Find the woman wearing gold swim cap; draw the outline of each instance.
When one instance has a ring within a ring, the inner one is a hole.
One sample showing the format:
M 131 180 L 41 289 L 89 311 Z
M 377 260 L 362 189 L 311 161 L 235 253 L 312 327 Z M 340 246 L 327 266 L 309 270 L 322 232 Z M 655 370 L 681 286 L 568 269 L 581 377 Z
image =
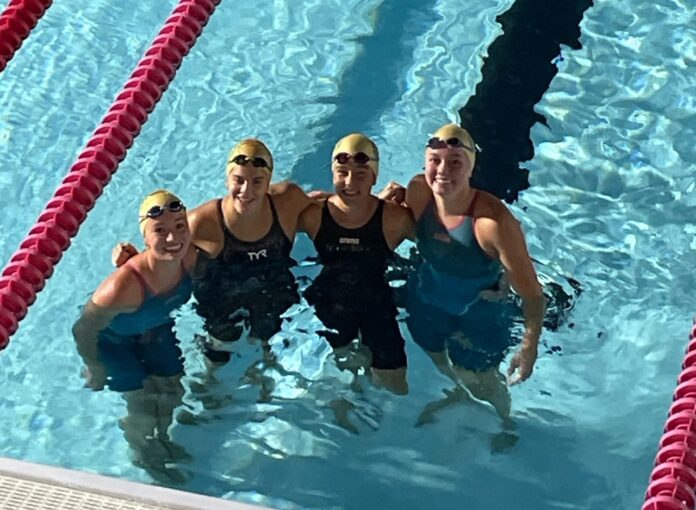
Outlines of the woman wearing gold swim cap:
M 281 328 L 281 314 L 298 301 L 297 285 L 290 269 L 295 264 L 290 254 L 300 214 L 310 200 L 298 186 L 290 183 L 275 184 L 271 195 L 270 184 L 273 168 L 273 159 L 270 151 L 260 140 L 246 139 L 233 148 L 229 155 L 226 168 L 228 194 L 224 198 L 208 201 L 189 214 L 194 243 L 202 253 L 200 277 L 196 281 L 194 294 L 198 302 L 197 311 L 203 317 L 209 335 L 205 342 L 205 354 L 213 363 L 224 363 L 230 359 L 231 342 L 238 340 L 247 328 L 251 337 L 267 340 Z
M 455 124 L 447 124 L 438 129 L 426 145 L 424 173 L 412 178 L 406 191 L 406 202 L 411 209 L 417 222 L 417 246 L 424 260 L 409 283 L 408 324 L 415 341 L 423 347 L 444 372 L 451 374 L 453 368 L 456 378 L 464 383 L 475 397 L 490 402 L 505 421 L 510 415 L 510 397 L 498 371 L 498 367 L 510 345 L 511 309 L 505 290 L 500 287 L 502 273 L 522 300 L 525 329 L 521 344 L 511 360 L 508 372 L 508 384 L 515 384 L 525 380 L 531 375 L 535 362 L 544 313 L 545 301 L 518 221 L 498 198 L 484 191 L 471 187 L 469 182 L 476 160 L 476 145 L 466 130 Z
M 106 384 L 112 390 L 122 392 L 127 404 L 128 416 L 121 421 L 125 437 L 138 456 L 138 461 L 148 466 L 152 456 L 172 451 L 167 429 L 172 422 L 172 411 L 180 404 L 183 393 L 180 378 L 183 372 L 182 353 L 172 329 L 174 324 L 170 313 L 189 300 L 192 288 L 189 272 L 196 262 L 196 252 L 191 243 L 185 207 L 180 199 L 167 190 L 157 190 L 144 198 L 139 211 L 139 223 L 146 247 L 144 251 L 134 256 L 105 279 L 89 299 L 73 329 L 78 351 L 85 364 L 86 386 L 99 391 Z
M 371 370 L 375 381 L 398 394 L 407 394 L 406 369 L 407 363 L 403 341 L 396 319 L 397 314 L 392 291 L 385 279 L 387 264 L 397 246 L 413 233 L 413 220 L 408 209 L 378 199 L 371 191 L 379 173 L 379 154 L 375 143 L 364 135 L 354 133 L 342 138 L 336 145 L 332 154 L 332 168 L 334 192 L 323 204 L 312 204 L 303 213 L 301 227 L 313 240 L 323 267 L 321 273 L 307 290 L 305 295 L 309 303 L 314 305 L 317 315 L 327 328 L 322 334 L 334 348 L 346 347 L 357 337 L 372 353 Z
M 200 257 L 194 281 L 194 295 L 197 301 L 196 310 L 204 320 L 204 326 L 208 335 L 201 339 L 207 359 L 214 364 L 225 363 L 231 358 L 232 342 L 238 340 L 247 330 L 250 337 L 267 340 L 280 329 L 282 313 L 299 300 L 296 283 L 290 268 L 295 264 L 290 254 L 300 214 L 311 201 L 297 185 L 285 182 L 274 184 L 272 195 L 269 187 L 274 166 L 271 151 L 259 140 L 250 138 L 241 141 L 229 153 L 226 166 L 227 196 L 207 202 L 190 211 L 188 215 L 193 244 L 198 249 Z M 120 264 L 132 254 L 131 250 L 120 245 L 113 257 L 116 264 Z

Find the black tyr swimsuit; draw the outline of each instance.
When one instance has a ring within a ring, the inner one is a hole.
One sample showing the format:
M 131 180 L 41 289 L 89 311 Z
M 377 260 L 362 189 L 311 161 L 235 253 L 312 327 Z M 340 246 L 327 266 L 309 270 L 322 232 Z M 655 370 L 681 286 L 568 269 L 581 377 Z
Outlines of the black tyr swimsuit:
M 332 216 L 327 202 L 323 207 L 321 225 L 314 241 L 323 268 L 319 275 L 307 290 L 305 295 L 309 303 L 314 305 L 317 315 L 327 328 L 335 331 L 323 331 L 322 333 L 333 347 L 345 346 L 360 335 L 363 344 L 369 347 L 372 353 L 372 367 L 384 369 L 393 369 L 407 366 L 403 342 L 396 319 L 397 312 L 393 298 L 393 292 L 384 278 L 387 265 L 393 254 L 384 238 L 383 223 L 384 201 L 380 200 L 376 211 L 366 224 L 359 228 L 351 229 L 340 226 Z
M 280 315 L 299 300 L 295 278 L 289 269 L 296 264 L 290 256 L 292 244 L 280 225 L 273 200 L 269 197 L 269 201 L 273 218 L 271 227 L 267 234 L 257 241 L 249 242 L 238 239 L 226 226 L 222 209 L 222 200 L 218 200 L 218 209 L 224 236 L 224 246 L 219 255 L 213 259 L 199 258 L 200 269 L 194 283 L 194 295 L 198 303 L 196 308 L 199 315 L 204 318 L 206 330 L 216 339 L 225 342 L 237 341 L 245 328 L 250 328 L 250 335 L 266 340 L 278 331 L 282 322 Z M 227 361 L 230 353 L 207 346 L 206 355 L 215 361 Z

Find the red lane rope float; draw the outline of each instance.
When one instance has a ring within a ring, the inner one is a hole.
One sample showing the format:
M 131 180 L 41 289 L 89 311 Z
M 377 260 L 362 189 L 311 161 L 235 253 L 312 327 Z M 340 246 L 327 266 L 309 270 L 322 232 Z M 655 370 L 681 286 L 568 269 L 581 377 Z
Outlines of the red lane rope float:
M 52 0 L 10 0 L 8 7 L 0 14 L 0 73 L 4 70 L 7 64 L 21 46 L 22 42 L 28 37 L 32 29 L 37 25 L 38 21 L 52 4 Z
M 181 0 L 175 8 L 135 69 L 63 181 L 29 233 L 0 275 L 0 349 L 4 349 L 24 316 L 67 248 L 90 210 L 122 160 L 145 122 L 173 78 L 184 57 L 188 53 L 218 4 L 222 0 Z
M 682 371 L 678 377 L 672 405 L 669 410 L 664 432 L 659 444 L 654 468 L 651 474 L 642 510 L 694 510 L 696 504 L 696 323 L 689 336 L 689 342 L 682 365 Z

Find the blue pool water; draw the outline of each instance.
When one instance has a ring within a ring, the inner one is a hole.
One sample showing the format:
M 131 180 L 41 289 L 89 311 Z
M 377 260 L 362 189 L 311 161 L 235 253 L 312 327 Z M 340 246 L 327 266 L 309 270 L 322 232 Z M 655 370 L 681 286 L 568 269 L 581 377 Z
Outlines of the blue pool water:
M 293 318 L 273 342 L 282 367 L 259 371 L 257 346 L 241 344 L 238 358 L 219 372 L 216 382 L 202 382 L 202 363 L 191 338 L 200 325 L 190 311 L 183 313 L 178 326 L 187 353 L 186 405 L 171 433 L 191 457 L 176 466 L 185 476 L 180 489 L 289 509 L 448 508 L 537 509 L 637 508 L 641 501 L 693 314 L 696 163 L 696 5 L 693 0 L 640 0 L 629 4 L 597 0 L 582 22 L 582 50 L 563 49 L 558 73 L 536 109 L 548 118 L 548 127 L 537 124 L 530 134 L 537 154 L 528 164 L 532 186 L 514 206 L 543 280 L 559 282 L 569 294 L 568 277 L 581 283 L 583 290 L 567 323 L 555 331 L 544 331 L 543 340 L 561 352 L 541 354 L 533 379 L 511 390 L 520 441 L 509 451 L 491 455 L 488 437 L 499 429 L 495 415 L 485 407 L 464 403 L 439 413 L 437 422 L 415 427 L 420 411 L 452 386 L 408 339 L 410 395 L 398 398 L 336 369 L 328 347 L 313 333 L 319 325 L 304 305 L 287 312 Z M 455 115 L 476 87 L 485 50 L 501 31 L 494 18 L 512 5 L 512 0 L 457 0 L 321 0 L 257 2 L 223 1 L 195 47 L 8 348 L 0 354 L 0 455 L 146 481 L 152 478 L 132 463 L 118 421 L 125 409 L 119 394 L 84 390 L 70 328 L 88 294 L 109 271 L 110 248 L 117 239 L 138 241 L 135 210 L 143 193 L 166 184 L 192 205 L 224 193 L 223 162 L 230 145 L 253 134 L 267 141 L 275 154 L 278 177 L 293 178 L 308 188 L 328 186 L 328 155 L 335 138 L 356 129 L 374 136 L 383 154 L 379 186 L 392 179 L 404 182 L 421 167 L 422 143 L 429 132 Z M 0 230 L 0 262 L 14 252 L 176 2 L 74 0 L 55 3 L 0 78 Z M 357 434 L 337 425 L 331 407 L 345 406 Z

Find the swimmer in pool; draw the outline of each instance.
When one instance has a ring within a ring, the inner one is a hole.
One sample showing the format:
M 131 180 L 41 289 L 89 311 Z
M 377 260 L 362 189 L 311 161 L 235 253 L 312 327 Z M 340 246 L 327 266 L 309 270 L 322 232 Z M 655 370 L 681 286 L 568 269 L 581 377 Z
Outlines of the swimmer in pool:
M 235 342 L 247 331 L 250 337 L 266 341 L 281 328 L 281 314 L 299 300 L 296 282 L 290 269 L 295 263 L 290 254 L 301 213 L 311 201 L 298 186 L 287 182 L 275 184 L 270 193 L 270 183 L 274 166 L 271 152 L 259 139 L 244 139 L 229 152 L 226 167 L 227 196 L 206 202 L 188 213 L 193 245 L 198 249 L 199 255 L 193 292 L 197 302 L 196 311 L 203 319 L 207 335 L 202 339 L 204 354 L 212 367 L 228 362 Z M 132 246 L 118 245 L 113 256 L 115 265 L 122 264 L 133 252 Z
M 309 206 L 302 215 L 301 227 L 313 240 L 323 268 L 305 294 L 307 301 L 315 307 L 316 314 L 327 328 L 322 334 L 334 348 L 345 347 L 357 338 L 369 348 L 372 356 L 371 369 L 373 380 L 399 395 L 407 393 L 406 369 L 407 363 L 404 344 L 396 318 L 397 312 L 394 302 L 393 291 L 385 279 L 385 272 L 394 250 L 406 237 L 413 237 L 414 222 L 409 210 L 394 203 L 381 200 L 370 193 L 379 173 L 379 156 L 377 147 L 372 140 L 361 134 L 350 134 L 339 141 L 333 149 L 332 166 L 334 192 L 321 204 L 316 203 Z
M 524 332 L 519 348 L 511 358 L 507 381 L 511 386 L 529 378 L 534 368 L 545 308 L 545 300 L 527 249 L 520 225 L 504 204 L 495 196 L 470 186 L 469 182 L 476 159 L 476 145 L 466 130 L 452 123 L 439 128 L 426 144 L 424 173 L 411 178 L 404 197 L 416 220 L 417 245 L 423 261 L 409 282 L 407 323 L 414 340 L 428 353 L 440 370 L 464 384 L 475 398 L 490 402 L 506 423 L 510 414 L 511 399 L 498 367 L 511 343 L 510 331 L 513 308 L 507 296 L 507 281 L 522 299 Z
M 73 329 L 78 351 L 85 364 L 86 385 L 96 391 L 108 386 L 111 390 L 122 392 L 127 404 L 128 415 L 121 422 L 126 440 L 138 456 L 136 460 L 147 465 L 159 449 L 171 453 L 172 445 L 168 432 L 174 410 L 181 402 L 183 390 L 180 380 L 183 370 L 182 353 L 173 331 L 174 323 L 170 313 L 189 300 L 192 288 L 190 273 L 196 261 L 196 251 L 191 245 L 186 210 L 181 200 L 169 191 L 159 190 L 147 195 L 139 208 L 139 223 L 146 247 L 143 252 L 131 258 L 102 282 L 88 301 Z

